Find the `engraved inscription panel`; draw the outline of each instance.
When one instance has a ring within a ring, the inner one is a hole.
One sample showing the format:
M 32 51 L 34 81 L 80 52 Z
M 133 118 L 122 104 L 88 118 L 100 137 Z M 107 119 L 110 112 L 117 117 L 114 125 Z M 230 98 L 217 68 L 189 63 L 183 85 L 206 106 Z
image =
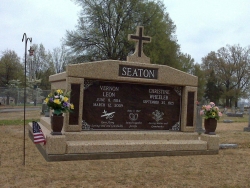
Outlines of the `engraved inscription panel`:
M 85 79 L 84 99 L 83 110 L 83 124 L 86 129 L 104 129 L 135 130 L 133 129 L 142 130 L 176 130 L 180 129 L 179 125 L 180 123 L 180 114 L 181 98 L 179 90 L 172 86 L 163 86 L 147 85 L 124 83 L 118 83 L 94 80 L 89 80 Z M 175 129 L 171 128 L 175 125 Z

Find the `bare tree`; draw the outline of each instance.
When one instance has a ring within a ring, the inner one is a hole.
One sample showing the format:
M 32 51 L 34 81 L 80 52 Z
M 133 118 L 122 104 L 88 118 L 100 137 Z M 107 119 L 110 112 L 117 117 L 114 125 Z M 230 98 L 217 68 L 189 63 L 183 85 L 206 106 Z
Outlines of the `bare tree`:
M 222 96 L 225 98 L 227 106 L 231 106 L 233 101 L 237 107 L 237 102 L 240 97 L 245 97 L 250 87 L 249 83 L 250 79 L 250 48 L 243 48 L 238 45 L 231 46 L 227 44 L 227 47 L 222 47 L 217 52 L 210 52 L 207 56 L 202 59 L 203 63 L 202 64 L 203 68 L 207 73 L 208 76 L 212 70 L 214 72 L 217 80 L 218 86 L 222 88 L 223 92 Z
M 65 68 L 68 63 L 69 59 L 69 55 L 67 53 L 67 49 L 66 51 L 65 45 L 61 45 L 61 47 L 54 48 L 51 54 L 52 60 L 53 63 L 55 68 L 55 72 L 58 73 L 65 71 Z

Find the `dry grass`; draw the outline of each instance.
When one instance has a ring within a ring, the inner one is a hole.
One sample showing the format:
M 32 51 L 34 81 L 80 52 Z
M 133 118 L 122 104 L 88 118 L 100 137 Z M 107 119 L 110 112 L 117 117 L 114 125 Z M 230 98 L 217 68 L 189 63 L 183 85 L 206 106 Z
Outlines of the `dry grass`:
M 33 143 L 26 137 L 26 166 L 23 166 L 23 128 L 21 125 L 11 126 L 0 126 L 0 135 L 1 141 L 0 152 L 0 187 L 51 187 L 85 187 L 89 188 L 94 187 L 144 187 L 181 187 L 199 187 L 204 188 L 213 187 L 224 188 L 245 187 L 250 187 L 250 180 L 249 176 L 250 168 L 250 132 L 244 132 L 242 128 L 247 127 L 247 123 L 230 123 L 232 124 L 219 123 L 216 131 L 220 138 L 220 143 L 236 143 L 240 146 L 236 149 L 228 149 L 220 150 L 218 155 L 180 156 L 173 156 L 145 158 L 118 159 L 77 161 L 61 162 L 46 162 Z

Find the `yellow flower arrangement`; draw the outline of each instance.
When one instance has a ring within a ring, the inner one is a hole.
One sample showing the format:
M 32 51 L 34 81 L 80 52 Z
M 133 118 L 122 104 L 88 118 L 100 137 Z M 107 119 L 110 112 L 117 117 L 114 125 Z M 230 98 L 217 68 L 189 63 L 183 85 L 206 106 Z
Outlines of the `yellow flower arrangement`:
M 57 89 L 54 93 L 50 93 L 46 99 L 43 101 L 55 112 L 52 112 L 56 115 L 61 115 L 63 113 L 70 112 L 74 109 L 74 105 L 68 102 L 69 98 L 69 93 L 64 94 L 63 90 L 59 89 Z

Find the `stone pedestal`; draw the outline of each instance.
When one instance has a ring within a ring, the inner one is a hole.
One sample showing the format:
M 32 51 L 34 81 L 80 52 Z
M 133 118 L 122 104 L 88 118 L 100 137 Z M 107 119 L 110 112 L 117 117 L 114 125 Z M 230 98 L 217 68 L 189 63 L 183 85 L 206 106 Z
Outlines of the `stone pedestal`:
M 199 106 L 197 106 L 197 112 L 196 127 L 196 132 L 199 134 L 204 133 L 204 129 L 202 127 L 202 116 L 200 114 L 201 107 Z
M 39 123 L 47 141 L 46 145 L 40 144 L 36 144 L 36 146 L 43 156 L 48 161 L 62 161 L 83 160 L 104 159 L 125 158 L 144 157 L 190 155 L 205 155 L 218 154 L 219 150 L 219 136 L 215 135 L 207 135 L 203 134 L 199 137 L 197 133 L 190 133 L 171 131 L 92 131 L 70 132 L 63 132 L 63 135 L 51 135 L 50 122 L 50 118 L 42 117 L 42 121 Z M 32 125 L 30 122 L 29 127 L 29 135 L 32 140 Z

